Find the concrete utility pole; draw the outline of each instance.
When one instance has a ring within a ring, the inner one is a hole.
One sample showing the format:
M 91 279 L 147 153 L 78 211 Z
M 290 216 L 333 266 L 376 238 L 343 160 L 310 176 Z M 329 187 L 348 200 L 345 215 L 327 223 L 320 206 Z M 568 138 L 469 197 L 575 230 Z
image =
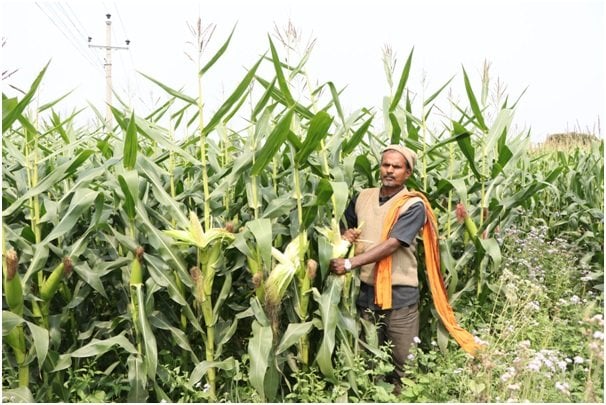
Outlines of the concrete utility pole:
M 90 44 L 92 37 L 88 37 L 89 48 L 101 48 L 106 50 L 106 55 L 104 64 L 106 75 L 106 127 L 108 131 L 112 128 L 113 117 L 111 112 L 112 94 L 112 50 L 129 50 L 128 46 L 131 42 L 127 39 L 125 42 L 127 46 L 111 46 L 111 14 L 106 14 L 106 45 L 96 45 Z

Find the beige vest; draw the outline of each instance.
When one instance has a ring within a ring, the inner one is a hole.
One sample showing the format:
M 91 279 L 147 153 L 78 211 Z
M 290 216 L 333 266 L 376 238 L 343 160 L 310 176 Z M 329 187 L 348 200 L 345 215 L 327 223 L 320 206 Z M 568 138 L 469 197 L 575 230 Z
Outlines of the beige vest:
M 363 189 L 356 202 L 355 209 L 358 219 L 358 226 L 361 226 L 361 233 L 356 244 L 356 255 L 372 248 L 380 243 L 383 225 L 388 212 L 398 198 L 408 190 L 405 188 L 382 205 L 379 205 L 379 188 Z M 418 286 L 416 251 L 416 239 L 409 247 L 401 246 L 392 254 L 392 285 Z M 362 266 L 360 273 L 360 278 L 365 284 L 375 285 L 375 262 Z M 411 205 L 422 200 L 418 197 L 411 197 L 400 209 L 398 217 L 406 212 Z

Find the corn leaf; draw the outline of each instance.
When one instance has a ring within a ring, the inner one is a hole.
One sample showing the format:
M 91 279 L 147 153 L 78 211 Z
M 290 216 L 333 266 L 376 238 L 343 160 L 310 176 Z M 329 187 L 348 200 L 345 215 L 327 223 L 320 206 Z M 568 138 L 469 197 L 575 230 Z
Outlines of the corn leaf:
M 280 89 L 286 101 L 286 105 L 291 108 L 296 104 L 292 96 L 288 87 L 288 84 L 284 76 L 278 55 L 270 36 L 268 35 L 274 68 L 276 72 L 276 75 Z
M 322 141 L 326 138 L 329 129 L 332 123 L 333 119 L 329 114 L 323 111 L 320 111 L 314 116 L 310 122 L 306 137 L 301 148 L 295 156 L 295 160 L 300 164 L 306 161 L 310 154 L 320 146 Z
M 68 232 L 75 226 L 80 216 L 92 206 L 99 192 L 84 188 L 76 190 L 73 195 L 67 212 L 63 214 L 63 218 L 46 237 L 41 243 L 46 244 L 61 236 L 65 235 Z
M 343 143 L 342 151 L 344 155 L 348 155 L 361 143 L 362 139 L 367 132 L 374 117 L 374 114 L 360 126 L 354 133 L 350 138 Z
M 283 116 L 274 128 L 268 137 L 265 143 L 256 156 L 256 160 L 251 170 L 251 175 L 259 175 L 272 160 L 274 156 L 287 138 L 293 116 L 293 110 L 289 109 Z
M 273 344 L 273 334 L 270 326 L 262 326 L 256 321 L 252 321 L 252 336 L 249 340 L 248 348 L 248 352 L 250 360 L 249 377 L 250 382 L 260 396 L 264 400 L 266 396 L 265 389 L 265 378 L 268 367 L 270 367 L 270 355 Z
M 71 353 L 71 357 L 80 358 L 99 356 L 114 348 L 114 346 L 118 346 L 128 353 L 132 354 L 136 354 L 138 353 L 136 349 L 128 339 L 124 336 L 124 332 L 121 334 L 107 339 L 101 340 L 94 338 L 87 344 L 77 349 Z
M 130 387 L 127 398 L 129 403 L 141 403 L 146 402 L 148 395 L 146 388 L 147 382 L 145 363 L 139 354 L 133 354 L 128 357 L 127 363 L 128 369 L 128 379 Z
M 123 161 L 124 169 L 130 170 L 134 169 L 136 163 L 137 155 L 138 144 L 137 135 L 137 127 L 135 121 L 135 116 L 133 111 L 128 122 L 128 124 L 124 140 Z
M 221 361 L 214 361 L 210 362 L 205 360 L 197 364 L 193 371 L 191 372 L 189 380 L 189 385 L 192 386 L 201 380 L 210 368 L 225 370 L 228 371 L 235 369 L 235 360 L 232 356 L 226 359 Z
M 277 348 L 275 353 L 277 356 L 293 345 L 299 342 L 300 338 L 304 336 L 308 335 L 313 327 L 313 322 L 309 322 L 301 323 L 290 323 L 287 328 L 282 337 L 280 343 Z
M 466 92 L 469 100 L 472 111 L 474 114 L 476 124 L 482 131 L 486 132 L 488 129 L 485 123 L 482 113 L 475 96 L 465 69 L 463 67 L 464 80 Z
M 324 289 L 322 295 L 314 288 L 313 290 L 314 298 L 318 304 L 321 316 L 323 334 L 321 344 L 317 354 L 316 361 L 323 375 L 331 381 L 336 382 L 337 380 L 335 376 L 332 361 L 332 357 L 336 344 L 336 331 L 339 312 L 339 304 L 343 285 L 344 277 L 329 275 Z
M 272 241 L 273 239 L 271 221 L 266 218 L 262 218 L 246 222 L 246 226 L 254 236 L 256 242 L 255 246 L 261 257 L 266 267 L 269 268 L 271 264 L 271 255 Z
M 154 380 L 156 375 L 158 356 L 156 339 L 148 320 L 147 315 L 145 301 L 145 295 L 142 284 L 137 284 L 134 286 L 136 295 L 138 314 L 139 330 L 141 332 L 144 350 L 144 358 L 147 374 L 150 380 Z
M 262 59 L 261 57 L 254 66 L 249 70 L 245 76 L 225 102 L 220 107 L 210 120 L 203 130 L 204 134 L 209 134 L 237 102 L 247 90 L 252 80 L 255 76 L 256 71 Z
M 409 76 L 414 48 L 412 48 L 401 74 L 397 89 L 389 106 L 389 112 L 394 112 L 401 98 Z
M 482 177 L 478 170 L 476 166 L 475 155 L 475 150 L 471 142 L 471 135 L 462 125 L 455 121 L 453 121 L 453 132 L 455 136 L 456 141 L 467 160 L 470 168 L 478 180 L 481 181 Z
M 155 79 L 143 73 L 138 72 L 143 76 L 154 83 L 160 87 L 170 95 L 177 98 L 187 102 L 192 105 L 196 105 L 197 103 L 196 99 L 190 97 L 186 95 L 179 91 L 173 89 L 167 86 Z
M 73 160 L 65 162 L 53 170 L 34 187 L 29 189 L 28 191 L 16 200 L 7 208 L 3 211 L 2 215 L 7 216 L 19 209 L 24 202 L 37 195 L 44 193 L 68 176 L 72 175 L 75 170 L 82 165 L 91 154 L 92 150 L 84 150 L 77 155 Z
M 218 60 L 225 52 L 228 47 L 230 41 L 235 30 L 236 26 L 235 24 L 231 32 L 228 37 L 227 39 L 218 51 L 213 56 L 201 69 L 199 73 L 199 76 L 201 76 L 209 70 Z
M 40 72 L 32 84 L 32 85 L 21 101 L 16 104 L 12 101 L 7 101 L 5 104 L 5 100 L 14 100 L 12 99 L 6 99 L 3 97 L 2 130 L 4 134 L 17 119 L 18 119 L 29 104 L 34 96 L 41 82 L 50 63 L 50 60 Z

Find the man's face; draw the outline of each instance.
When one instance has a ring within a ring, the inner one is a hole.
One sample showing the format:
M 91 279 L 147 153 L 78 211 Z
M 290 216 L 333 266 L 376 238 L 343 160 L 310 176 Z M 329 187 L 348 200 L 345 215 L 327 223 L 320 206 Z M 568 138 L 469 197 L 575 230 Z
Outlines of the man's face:
M 384 152 L 382 156 L 380 171 L 381 181 L 384 188 L 401 188 L 410 175 L 410 172 L 406 165 L 406 161 L 403 155 L 396 151 L 387 150 L 389 151 Z

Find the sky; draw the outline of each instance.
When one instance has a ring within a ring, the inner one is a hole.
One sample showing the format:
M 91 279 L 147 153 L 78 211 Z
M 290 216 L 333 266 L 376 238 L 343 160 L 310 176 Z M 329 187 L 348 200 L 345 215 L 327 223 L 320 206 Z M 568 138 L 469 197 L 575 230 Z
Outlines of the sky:
M 111 14 L 111 46 L 129 48 L 112 50 L 112 82 L 114 91 L 141 115 L 153 110 L 168 96 L 141 73 L 195 97 L 197 64 L 186 55 L 196 57 L 191 29 L 200 16 L 203 27 L 215 28 L 202 54 L 203 63 L 216 53 L 235 26 L 235 31 L 228 49 L 220 60 L 204 77 L 205 111 L 215 111 L 262 54 L 269 50 L 269 35 L 277 46 L 281 58 L 295 60 L 311 40 L 315 41 L 306 68 L 312 83 L 332 82 L 343 91 L 340 99 L 347 114 L 365 106 L 381 111 L 384 97 L 390 93 L 383 62 L 385 49 L 390 49 L 396 60 L 396 81 L 410 52 L 414 49 L 408 87 L 417 99 L 426 98 L 454 76 L 450 89 L 451 98 L 462 105 L 466 104 L 462 73 L 464 68 L 478 97 L 481 91 L 481 77 L 485 63 L 489 64 L 490 90 L 496 101 L 497 85 L 514 101 L 523 93 L 515 111 L 513 131 L 531 131 L 532 141 L 540 142 L 549 134 L 572 131 L 593 133 L 603 138 L 605 119 L 605 9 L 603 0 L 377 0 L 369 1 L 305 0 L 135 1 L 123 0 L 59 1 L 1 0 L 2 70 L 13 74 L 2 83 L 3 93 L 12 96 L 20 94 L 14 89 L 28 90 L 37 75 L 50 60 L 49 67 L 39 92 L 39 103 L 44 104 L 74 90 L 59 106 L 68 111 L 92 104 L 104 112 L 105 90 L 104 49 L 89 46 L 106 44 L 106 14 Z M 288 54 L 275 33 L 284 31 L 290 23 L 295 28 L 300 40 L 298 47 Z

